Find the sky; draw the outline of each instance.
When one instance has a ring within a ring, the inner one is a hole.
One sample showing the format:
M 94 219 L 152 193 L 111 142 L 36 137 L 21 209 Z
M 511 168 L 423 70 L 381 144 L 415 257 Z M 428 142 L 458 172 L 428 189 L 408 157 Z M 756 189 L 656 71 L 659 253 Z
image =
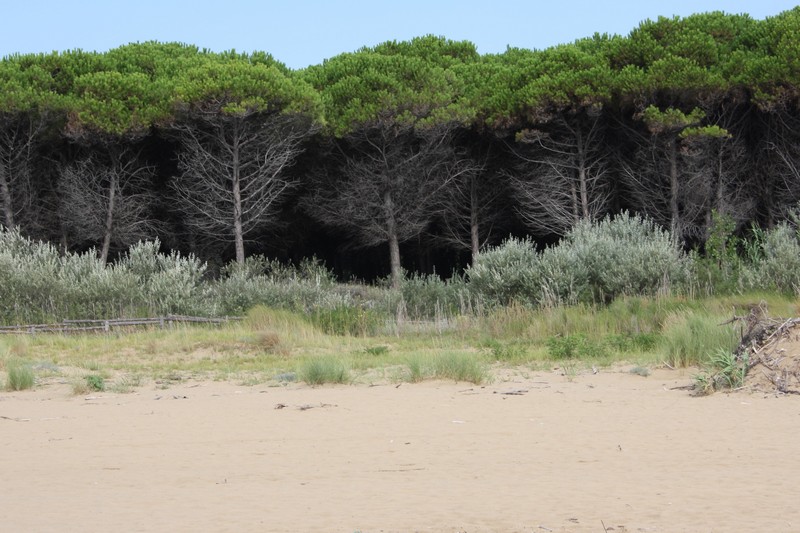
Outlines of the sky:
M 600 33 L 626 35 L 643 20 L 713 11 L 748 14 L 758 20 L 796 7 L 796 2 L 780 0 L 677 0 L 663 1 L 641 0 L 403 0 L 262 0 L 77 0 L 0 0 L 2 19 L 0 26 L 0 57 L 16 53 L 35 53 L 79 49 L 102 52 L 128 43 L 149 41 L 180 42 L 219 52 L 234 49 L 240 52 L 266 51 L 293 69 L 303 68 L 339 54 L 391 40 L 405 40 L 429 34 L 473 42 L 481 54 L 503 52 L 508 46 L 533 49 L 541 49 Z

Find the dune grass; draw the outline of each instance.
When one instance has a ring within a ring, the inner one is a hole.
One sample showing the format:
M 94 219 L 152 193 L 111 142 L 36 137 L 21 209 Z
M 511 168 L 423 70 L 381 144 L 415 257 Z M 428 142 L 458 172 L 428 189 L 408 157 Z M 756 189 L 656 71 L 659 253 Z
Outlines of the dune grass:
M 9 361 L 6 365 L 7 376 L 5 389 L 13 391 L 19 391 L 33 388 L 35 381 L 35 375 L 31 364 L 25 361 L 15 360 Z
M 550 366 L 589 367 L 625 362 L 644 367 L 666 364 L 672 367 L 698 366 L 721 350 L 731 350 L 741 335 L 737 325 L 720 325 L 735 314 L 743 316 L 752 305 L 764 305 L 772 316 L 792 316 L 798 314 L 795 299 L 769 294 L 755 294 L 733 297 L 694 299 L 675 297 L 651 298 L 621 298 L 606 306 L 580 306 L 534 309 L 514 305 L 485 313 L 459 317 L 450 328 L 394 334 L 391 325 L 378 335 L 327 334 L 304 315 L 288 311 L 256 307 L 241 321 L 220 326 L 178 325 L 172 328 L 94 335 L 43 335 L 0 338 L 0 367 L 6 388 L 17 390 L 35 382 L 40 375 L 82 380 L 88 375 L 100 375 L 108 392 L 126 392 L 150 383 L 162 388 L 187 379 L 215 379 L 247 384 L 303 381 L 309 384 L 372 382 L 376 380 L 416 382 L 434 378 L 479 383 L 490 382 L 492 366 L 543 368 Z

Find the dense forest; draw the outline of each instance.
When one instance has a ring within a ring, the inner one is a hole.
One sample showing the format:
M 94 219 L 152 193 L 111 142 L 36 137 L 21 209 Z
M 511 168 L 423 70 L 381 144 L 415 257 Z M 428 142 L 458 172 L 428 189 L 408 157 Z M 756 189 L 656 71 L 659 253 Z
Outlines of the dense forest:
M 626 211 L 644 216 L 672 232 L 686 249 L 704 250 L 715 217 L 725 216 L 733 233 L 772 227 L 791 216 L 800 198 L 800 7 L 763 20 L 717 12 L 643 22 L 626 36 L 597 35 L 543 50 L 510 48 L 501 54 L 479 55 L 473 43 L 429 36 L 344 53 L 303 70 L 291 70 L 267 53 L 215 53 L 186 44 L 149 42 L 122 46 L 101 54 L 82 51 L 7 56 L 0 61 L 0 224 L 68 251 L 96 250 L 101 260 L 110 262 L 135 242 L 158 238 L 163 249 L 195 254 L 214 268 L 258 254 L 293 263 L 316 255 L 342 278 L 388 276 L 396 283 L 404 271 L 449 273 L 470 263 L 481 248 L 512 236 L 531 237 L 540 245 L 557 241 L 580 222 Z

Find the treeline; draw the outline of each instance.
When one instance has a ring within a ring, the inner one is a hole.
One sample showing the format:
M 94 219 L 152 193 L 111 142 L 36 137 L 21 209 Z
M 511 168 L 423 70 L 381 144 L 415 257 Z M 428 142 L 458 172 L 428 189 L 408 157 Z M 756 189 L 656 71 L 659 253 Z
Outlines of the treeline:
M 185 44 L 148 42 L 123 46 L 105 53 L 72 52 L 4 57 L 0 63 L 0 224 L 54 244 L 61 252 L 95 249 L 104 263 L 140 240 L 159 238 L 165 248 L 195 255 L 218 266 L 259 253 L 293 262 L 316 254 L 342 275 L 387 275 L 397 287 L 404 270 L 448 272 L 467 263 L 483 248 L 513 234 L 533 237 L 540 245 L 568 234 L 579 223 L 626 211 L 647 217 L 669 230 L 687 248 L 703 249 L 723 220 L 729 234 L 774 227 L 788 218 L 800 200 L 800 115 L 798 109 L 800 70 L 800 7 L 761 21 L 719 12 L 645 22 L 625 36 L 598 35 L 544 50 L 509 49 L 501 54 L 478 54 L 473 44 L 429 36 L 406 42 L 390 42 L 337 56 L 304 70 L 292 71 L 266 53 L 214 53 Z

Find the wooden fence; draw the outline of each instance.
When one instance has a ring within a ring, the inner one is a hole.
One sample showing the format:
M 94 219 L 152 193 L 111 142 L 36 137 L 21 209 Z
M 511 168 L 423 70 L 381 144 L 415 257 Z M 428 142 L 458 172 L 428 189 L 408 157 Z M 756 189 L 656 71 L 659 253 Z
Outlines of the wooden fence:
M 57 333 L 109 332 L 119 328 L 156 327 L 160 328 L 171 327 L 177 323 L 192 323 L 217 325 L 241 319 L 243 317 L 227 317 L 213 318 L 176 315 L 168 315 L 163 317 L 146 318 L 76 320 L 64 320 L 60 323 L 50 324 L 17 325 L 7 326 L 0 326 L 0 334 L 22 334 Z

